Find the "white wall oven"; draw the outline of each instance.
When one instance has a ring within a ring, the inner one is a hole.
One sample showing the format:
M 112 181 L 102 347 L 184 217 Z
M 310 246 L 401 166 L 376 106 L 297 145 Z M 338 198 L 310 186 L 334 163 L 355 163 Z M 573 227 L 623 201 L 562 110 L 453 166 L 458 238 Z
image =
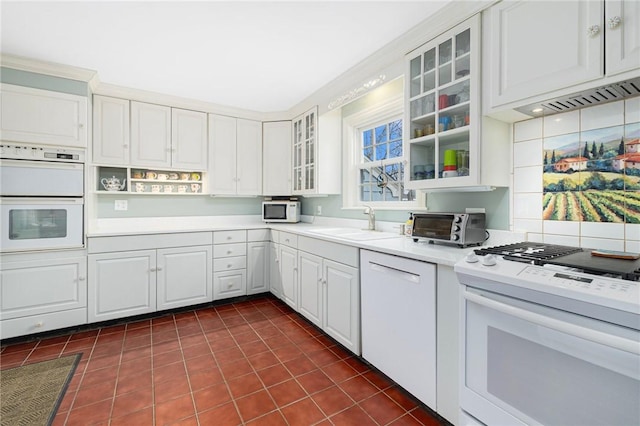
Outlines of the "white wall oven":
M 462 286 L 461 360 L 462 366 L 460 405 L 464 424 L 508 425 L 596 425 L 623 426 L 640 424 L 640 283 L 610 276 L 595 275 L 559 265 L 512 262 L 501 257 L 491 258 L 470 256 L 471 262 L 460 261 L 455 268 Z M 591 253 L 580 251 L 566 256 L 573 258 L 585 257 Z
M 1 252 L 71 248 L 78 248 L 84 246 L 84 164 L 85 154 L 83 150 L 21 145 L 3 144 L 0 148 L 0 208 Z

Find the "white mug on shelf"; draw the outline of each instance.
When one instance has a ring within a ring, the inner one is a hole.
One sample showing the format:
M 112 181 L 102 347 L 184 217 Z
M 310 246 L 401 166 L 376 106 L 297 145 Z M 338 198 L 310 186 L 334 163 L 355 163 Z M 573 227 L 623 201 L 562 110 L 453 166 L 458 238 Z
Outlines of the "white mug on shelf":
M 151 185 L 151 192 L 155 193 L 159 193 L 161 188 L 161 185 L 153 184 L 155 185 Z
M 200 191 L 200 184 L 196 183 L 192 183 L 191 186 L 191 192 L 195 193 L 199 193 Z
M 145 184 L 141 182 L 136 182 L 135 187 L 135 191 L 138 192 L 145 192 Z

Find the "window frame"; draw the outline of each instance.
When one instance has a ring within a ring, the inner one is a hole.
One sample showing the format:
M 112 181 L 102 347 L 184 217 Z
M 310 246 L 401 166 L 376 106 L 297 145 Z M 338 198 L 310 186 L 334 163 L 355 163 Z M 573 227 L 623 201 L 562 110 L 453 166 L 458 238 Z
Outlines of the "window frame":
M 408 163 L 404 132 L 405 128 L 404 101 L 402 94 L 398 94 L 374 105 L 343 118 L 343 209 L 362 209 L 365 205 L 370 206 L 378 210 L 403 210 L 423 208 L 425 203 L 425 194 L 421 191 L 415 189 L 415 199 L 411 201 L 376 201 L 366 202 L 360 201 L 359 196 L 360 179 L 359 175 L 362 163 L 358 160 L 362 152 L 361 141 L 361 129 L 372 128 L 386 121 L 388 123 L 399 119 L 403 120 L 403 156 L 371 162 L 382 165 L 401 162 L 404 168 L 404 173 L 408 173 L 406 169 Z M 406 183 L 405 175 L 403 177 L 403 188 Z

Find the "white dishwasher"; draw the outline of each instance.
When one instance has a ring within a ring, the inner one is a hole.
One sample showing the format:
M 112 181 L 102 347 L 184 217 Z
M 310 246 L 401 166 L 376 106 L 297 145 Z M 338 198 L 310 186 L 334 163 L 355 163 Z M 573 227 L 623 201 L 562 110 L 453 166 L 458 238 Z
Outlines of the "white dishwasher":
M 374 366 L 431 408 L 436 409 L 436 266 L 433 264 L 365 250 L 361 250 L 360 264 L 361 278 L 362 346 L 362 356 Z

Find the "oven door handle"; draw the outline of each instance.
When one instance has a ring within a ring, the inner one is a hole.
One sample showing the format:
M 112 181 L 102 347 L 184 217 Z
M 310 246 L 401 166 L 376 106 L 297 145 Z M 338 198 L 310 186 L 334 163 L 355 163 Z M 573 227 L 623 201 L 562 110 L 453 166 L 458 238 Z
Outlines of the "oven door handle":
M 506 304 L 471 292 L 465 291 L 463 296 L 468 300 L 489 308 L 553 330 L 587 340 L 610 347 L 637 355 L 640 355 L 640 342 L 630 340 L 591 329 L 562 321 Z

